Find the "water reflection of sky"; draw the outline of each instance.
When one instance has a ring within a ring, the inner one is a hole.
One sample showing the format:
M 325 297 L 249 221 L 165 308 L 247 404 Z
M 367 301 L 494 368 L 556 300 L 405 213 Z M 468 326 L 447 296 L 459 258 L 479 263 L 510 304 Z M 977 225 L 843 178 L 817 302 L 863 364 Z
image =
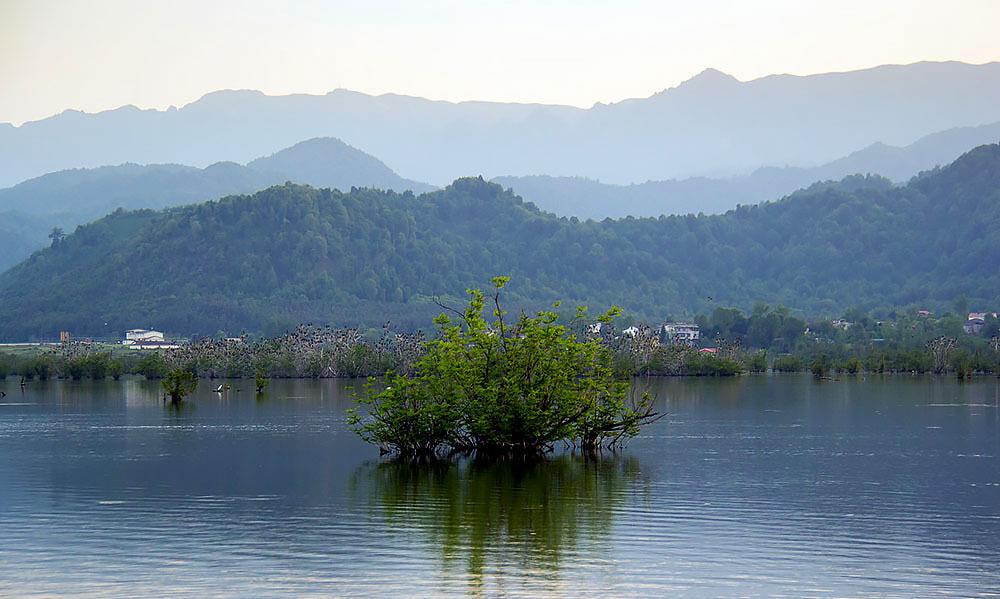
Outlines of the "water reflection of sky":
M 350 402 L 344 383 L 332 381 L 274 381 L 263 398 L 255 398 L 248 381 L 219 396 L 205 385 L 181 411 L 163 404 L 155 382 L 36 383 L 23 394 L 8 380 L 0 424 L 0 595 L 282 595 L 661 595 L 909 596 L 933 594 L 973 596 L 1000 590 L 1000 386 L 992 379 L 961 385 L 949 379 L 886 377 L 817 383 L 806 377 L 750 377 L 726 380 L 651 380 L 667 415 L 622 453 L 593 463 L 565 454 L 539 465 L 468 461 L 425 467 L 388 465 L 344 428 L 344 409 Z

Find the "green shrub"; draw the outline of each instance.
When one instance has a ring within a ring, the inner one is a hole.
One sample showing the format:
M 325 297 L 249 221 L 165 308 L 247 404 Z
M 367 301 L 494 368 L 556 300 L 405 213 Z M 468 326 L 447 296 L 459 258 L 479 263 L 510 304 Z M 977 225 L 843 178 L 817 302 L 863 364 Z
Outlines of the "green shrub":
M 810 369 L 811 372 L 815 378 L 823 378 L 827 376 L 829 369 L 829 362 L 827 357 L 823 353 L 814 359 L 811 364 Z
M 856 357 L 851 357 L 846 360 L 840 365 L 839 370 L 848 374 L 857 374 L 863 371 L 864 367 L 860 360 Z
M 175 369 L 166 374 L 161 381 L 161 385 L 166 393 L 170 398 L 172 402 L 178 402 L 195 391 L 198 384 L 198 379 L 191 371 L 184 369 Z
M 426 354 L 416 362 L 414 375 L 388 375 L 383 385 L 371 380 L 359 402 L 368 411 L 363 417 L 356 408 L 350 414 L 351 425 L 360 436 L 388 451 L 407 456 L 433 455 L 443 448 L 487 454 L 536 453 L 548 451 L 559 441 L 572 442 L 587 450 L 616 445 L 637 433 L 640 426 L 656 418 L 649 396 L 629 397 L 631 381 L 614 376 L 612 352 L 596 340 L 580 339 L 559 321 L 556 312 L 546 311 L 530 316 L 523 313 L 514 323 L 506 322 L 498 297 L 509 278 L 495 277 L 492 324 L 484 318 L 485 296 L 480 290 L 470 290 L 470 303 L 464 311 L 455 310 L 457 322 L 444 313 L 434 320 L 440 336 L 427 344 Z M 618 312 L 616 308 L 600 319 L 609 323 Z M 576 315 L 583 322 L 587 312 L 581 308 Z
M 781 356 L 775 359 L 772 367 L 775 372 L 801 372 L 806 369 L 800 357 L 788 355 L 790 356 Z
M 753 373 L 762 373 L 767 371 L 768 365 L 767 354 L 766 350 L 760 350 L 753 354 L 748 361 L 748 370 Z
M 742 366 L 732 358 L 718 357 L 708 353 L 700 352 L 693 352 L 685 358 L 684 367 L 687 375 L 696 376 L 732 376 L 742 373 Z
M 86 357 L 81 356 L 70 359 L 64 364 L 64 375 L 73 380 L 78 380 L 82 379 L 87 369 L 86 366 Z
M 141 375 L 148 379 L 156 379 L 163 378 L 167 372 L 167 367 L 162 355 L 155 352 L 150 352 L 142 356 L 136 364 L 132 373 Z
M 21 364 L 18 374 L 27 379 L 32 379 L 45 380 L 49 379 L 53 371 L 53 361 L 51 357 L 47 355 L 38 355 L 25 359 Z

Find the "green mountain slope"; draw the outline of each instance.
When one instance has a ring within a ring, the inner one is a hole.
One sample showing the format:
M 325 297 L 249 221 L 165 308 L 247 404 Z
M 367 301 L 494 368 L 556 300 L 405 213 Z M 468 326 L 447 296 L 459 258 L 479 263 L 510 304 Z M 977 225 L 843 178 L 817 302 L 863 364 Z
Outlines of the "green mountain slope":
M 61 328 L 94 335 L 150 324 L 176 332 L 212 334 L 219 330 L 272 330 L 299 320 L 345 324 L 374 324 L 390 318 L 403 325 L 417 325 L 436 308 L 427 300 L 434 295 L 456 295 L 498 273 L 513 275 L 512 298 L 516 305 L 537 305 L 557 298 L 599 306 L 616 303 L 640 317 L 655 319 L 726 305 L 747 307 L 757 300 L 783 304 L 813 314 L 838 313 L 847 307 L 895 306 L 919 302 L 934 307 L 965 295 L 973 305 L 996 307 L 1000 296 L 1000 145 L 975 148 L 951 165 L 894 188 L 875 180 L 853 177 L 836 184 L 818 184 L 779 201 L 744 207 L 722 215 L 588 221 L 555 217 L 481 179 L 461 179 L 442 190 L 418 196 L 361 189 L 345 193 L 294 185 L 275 186 L 259 193 L 162 211 L 118 212 L 85 227 L 0 276 L 0 339 L 50 335 Z
M 108 214 L 118 208 L 133 209 L 151 208 L 156 209 L 204 201 L 232 194 L 248 193 L 287 181 L 348 190 L 355 186 L 418 192 L 429 191 L 432 186 L 402 178 L 376 158 L 333 138 L 315 138 L 251 162 L 246 166 L 230 162 L 220 162 L 201 169 L 188 166 L 168 164 L 106 166 L 92 169 L 74 169 L 47 174 L 0 191 L 0 234 L 5 220 L 16 218 L 13 213 L 33 217 L 33 222 L 45 224 L 21 230 L 17 236 L 0 235 L 0 271 L 15 264 L 46 244 L 46 236 L 54 225 L 69 231 L 76 226 Z

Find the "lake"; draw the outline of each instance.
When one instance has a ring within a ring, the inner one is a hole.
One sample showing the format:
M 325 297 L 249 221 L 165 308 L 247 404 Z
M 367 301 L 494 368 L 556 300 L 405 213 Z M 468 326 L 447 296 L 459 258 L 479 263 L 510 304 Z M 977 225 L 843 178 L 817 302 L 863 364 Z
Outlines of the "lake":
M 254 398 L 252 381 L 235 381 L 227 395 L 211 393 L 209 381 L 178 410 L 160 402 L 157 382 L 34 382 L 23 391 L 12 378 L 0 384 L 7 396 L 0 401 L 0 596 L 442 596 L 830 596 L 990 596 L 1000 591 L 1000 381 L 984 378 L 965 384 L 931 377 L 881 376 L 816 382 L 804 375 L 644 380 L 667 415 L 618 453 L 593 462 L 563 452 L 541 463 L 488 463 L 465 460 L 431 466 L 388 464 L 344 427 L 352 381 L 274 381 L 263 396 Z

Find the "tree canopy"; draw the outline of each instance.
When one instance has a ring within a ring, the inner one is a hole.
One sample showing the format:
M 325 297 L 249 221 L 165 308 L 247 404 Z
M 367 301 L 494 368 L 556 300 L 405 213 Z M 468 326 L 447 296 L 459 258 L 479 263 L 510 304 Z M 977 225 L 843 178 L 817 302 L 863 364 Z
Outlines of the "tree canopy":
M 642 424 L 657 419 L 649 396 L 629 397 L 631 380 L 614 373 L 612 351 L 595 339 L 580 338 L 560 322 L 557 313 L 548 311 L 511 318 L 501 306 L 500 295 L 509 278 L 493 277 L 494 291 L 488 302 L 480 289 L 469 290 L 470 300 L 465 310 L 448 308 L 434 320 L 440 329 L 437 337 L 428 343 L 425 355 L 415 363 L 413 374 L 390 375 L 383 381 L 370 380 L 367 394 L 359 399 L 367 409 L 365 413 L 353 412 L 351 420 L 359 435 L 386 451 L 406 455 L 433 455 L 442 449 L 497 454 L 544 453 L 561 440 L 592 451 L 604 446 L 613 447 L 636 434 Z M 608 324 L 618 312 L 615 308 L 599 318 Z M 576 318 L 586 319 L 586 308 L 579 307 Z M 484 310 L 492 312 L 493 320 L 484 317 Z
M 847 309 L 922 304 L 933 310 L 964 296 L 969 306 L 996 307 L 1000 297 L 1000 145 L 974 149 L 949 166 L 925 173 L 901 188 L 873 183 L 860 176 L 817 185 L 778 201 L 741 207 L 722 215 L 588 221 L 554 217 L 482 178 L 459 179 L 445 189 L 421 195 L 364 189 L 341 191 L 286 184 L 253 194 L 161 211 L 118 211 L 75 232 L 0 276 L 0 338 L 52 337 L 60 328 L 97 336 L 144 324 L 184 334 L 247 330 L 273 334 L 303 322 L 377 326 L 389 319 L 401 327 L 418 328 L 434 314 L 433 296 L 460 297 L 464 290 L 500 271 L 511 274 L 510 304 L 534 310 L 561 297 L 570 305 L 621 306 L 628 315 L 654 322 L 668 317 L 708 313 L 718 307 L 751 308 L 757 301 L 786 306 L 799 316 L 838 315 Z

